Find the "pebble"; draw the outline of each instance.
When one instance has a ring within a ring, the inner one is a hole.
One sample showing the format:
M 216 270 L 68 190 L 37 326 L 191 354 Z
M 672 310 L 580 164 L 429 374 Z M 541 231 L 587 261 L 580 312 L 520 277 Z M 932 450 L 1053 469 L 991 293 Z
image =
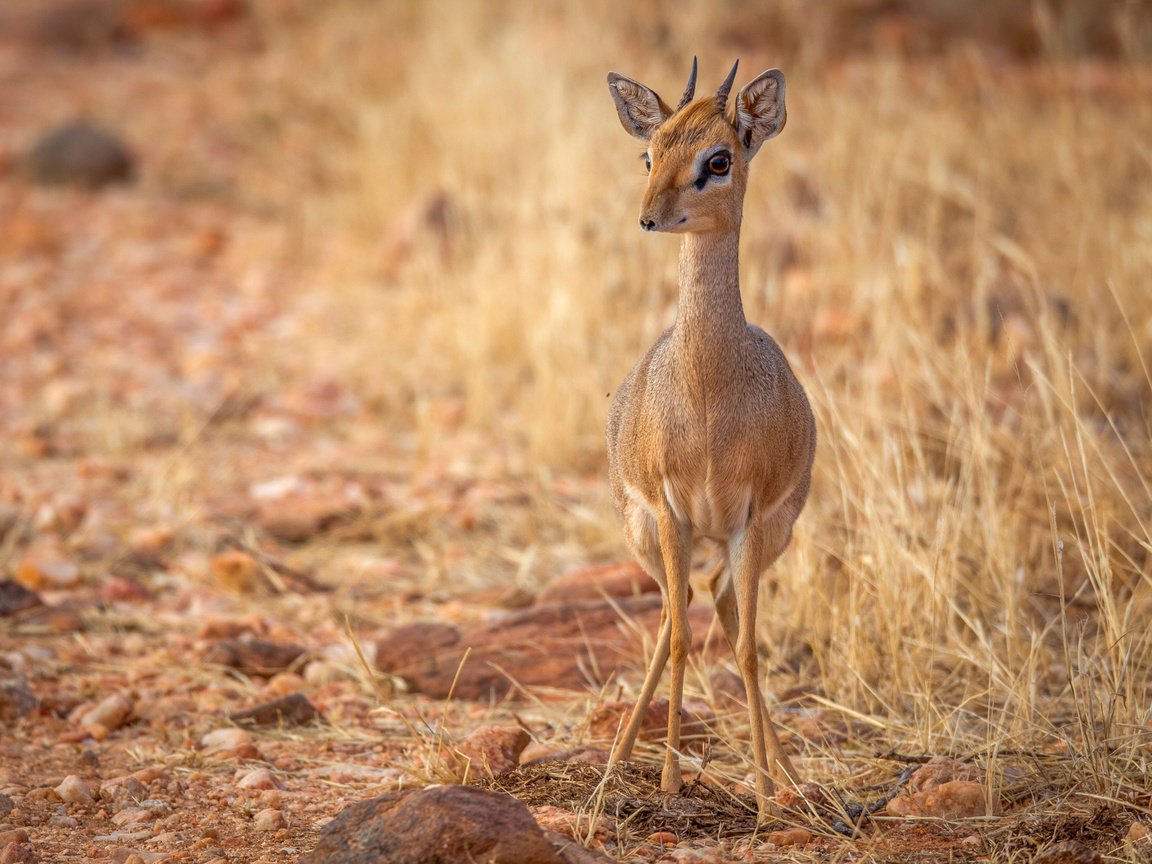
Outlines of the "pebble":
M 100 727 L 108 732 L 112 732 L 122 727 L 131 715 L 135 705 L 132 700 L 121 694 L 113 694 L 103 700 L 80 717 L 78 725 L 89 730 L 98 731 L 96 727 Z
M 68 775 L 55 789 L 56 793 L 64 802 L 76 804 L 91 805 L 95 803 L 91 788 L 84 779 L 76 775 Z
M 226 727 L 209 732 L 202 736 L 199 743 L 202 748 L 212 750 L 233 750 L 253 743 L 251 734 L 242 728 Z
M 38 864 L 39 859 L 33 849 L 28 845 L 16 843 L 10 843 L 0 851 L 0 864 Z
M 665 832 L 655 832 L 647 837 L 647 841 L 653 843 L 663 846 L 674 846 L 678 841 L 677 837 L 674 833 L 663 831 Z
M 0 849 L 7 847 L 11 843 L 21 844 L 22 843 L 28 843 L 30 839 L 27 831 L 21 828 L 7 830 L 0 832 Z
M 253 824 L 256 829 L 262 831 L 275 831 L 285 827 L 285 820 L 282 811 L 274 809 L 265 809 L 256 814 L 253 820 Z
M 1130 826 L 1126 834 L 1125 839 L 1125 843 L 1135 843 L 1147 839 L 1150 833 L 1148 828 L 1138 820 L 1135 820 Z
M 518 767 L 520 755 L 531 740 L 529 734 L 518 725 L 493 725 L 478 727 L 452 751 L 460 763 L 459 768 L 470 779 L 492 777 L 507 773 Z
M 988 815 L 984 785 L 973 781 L 955 780 L 912 795 L 902 795 L 892 799 L 887 806 L 888 815 L 901 817 L 910 816 L 924 816 L 948 819 L 956 819 Z
M 766 837 L 766 842 L 776 847 L 791 846 L 798 846 L 808 844 L 813 838 L 812 833 L 804 828 L 796 827 L 770 832 Z
M 237 783 L 237 788 L 257 790 L 279 790 L 285 788 L 277 779 L 271 770 L 264 768 L 258 768 L 246 773 Z
M 110 184 L 130 181 L 134 172 L 134 158 L 126 146 L 115 134 L 83 120 L 75 120 L 52 130 L 41 138 L 26 156 L 25 169 L 30 179 L 42 184 L 60 184 L 80 186 L 94 189 Z

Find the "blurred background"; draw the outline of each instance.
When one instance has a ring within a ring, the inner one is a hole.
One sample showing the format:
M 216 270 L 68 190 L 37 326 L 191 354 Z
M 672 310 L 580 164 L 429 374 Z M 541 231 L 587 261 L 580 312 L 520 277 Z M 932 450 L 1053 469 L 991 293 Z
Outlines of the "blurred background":
M 55 502 L 78 474 L 129 461 L 137 471 L 105 525 L 159 520 L 203 545 L 214 513 L 243 511 L 229 496 L 276 498 L 282 487 L 244 485 L 290 476 L 315 496 L 340 494 L 348 477 L 382 477 L 404 489 L 358 499 L 370 541 L 423 579 L 533 585 L 572 562 L 626 557 L 606 492 L 602 431 L 608 395 L 676 311 L 676 238 L 643 236 L 635 221 L 645 180 L 638 145 L 621 130 L 604 79 L 614 69 L 674 99 L 696 54 L 704 93 L 740 58 L 737 86 L 772 65 L 788 75 L 789 126 L 756 157 L 745 210 L 741 274 L 747 314 L 780 341 L 813 399 L 821 434 L 814 493 L 765 601 L 763 637 L 794 676 L 816 678 L 830 699 L 884 715 L 923 738 L 1032 735 L 1087 693 L 1128 729 L 1149 722 L 1152 590 L 1152 4 L 1138 0 L 778 0 L 774 2 L 369 2 L 365 0 L 7 0 L 0 9 L 0 295 L 3 305 L 0 413 L 6 432 L 4 499 L 23 509 Z M 301 554 L 331 572 L 341 537 L 328 535 Z

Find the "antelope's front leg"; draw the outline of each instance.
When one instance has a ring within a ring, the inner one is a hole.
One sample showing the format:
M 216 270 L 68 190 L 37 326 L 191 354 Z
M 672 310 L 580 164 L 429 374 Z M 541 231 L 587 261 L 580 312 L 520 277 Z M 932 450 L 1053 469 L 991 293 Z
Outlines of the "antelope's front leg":
M 661 787 L 664 792 L 676 793 L 682 787 L 679 761 L 682 705 L 686 661 L 691 643 L 691 632 L 687 614 L 690 595 L 689 576 L 692 535 L 691 527 L 677 519 L 665 497 L 658 512 L 658 531 L 667 584 L 667 611 L 670 628 L 669 653 L 671 664 L 671 676 L 669 700 L 669 714 L 665 757 Z

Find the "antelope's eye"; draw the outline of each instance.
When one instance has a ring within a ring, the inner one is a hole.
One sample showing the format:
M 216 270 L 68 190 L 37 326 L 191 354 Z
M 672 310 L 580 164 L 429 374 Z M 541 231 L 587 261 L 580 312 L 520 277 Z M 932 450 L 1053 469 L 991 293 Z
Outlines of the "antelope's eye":
M 645 171 L 650 173 L 651 169 L 651 160 L 649 156 L 645 155 L 644 159 L 645 167 Z
M 728 174 L 731 166 L 731 159 L 726 153 L 720 153 L 711 157 L 707 163 L 708 170 L 712 175 L 721 176 Z

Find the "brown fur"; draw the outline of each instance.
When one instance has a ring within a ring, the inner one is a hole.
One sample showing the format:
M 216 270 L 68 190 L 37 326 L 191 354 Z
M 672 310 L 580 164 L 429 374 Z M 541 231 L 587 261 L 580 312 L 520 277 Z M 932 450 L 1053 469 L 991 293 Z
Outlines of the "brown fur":
M 677 705 L 682 697 L 683 667 L 690 635 L 687 628 L 688 571 L 693 540 L 701 536 L 720 543 L 726 561 L 711 581 L 719 618 L 738 661 L 749 697 L 759 800 L 763 811 L 773 790 L 768 771 L 798 779 L 776 738 L 760 696 L 754 628 L 758 579 L 788 545 L 794 523 L 807 498 L 816 443 L 816 425 L 806 396 L 776 341 L 745 319 L 738 282 L 738 243 L 749 158 L 784 125 L 783 78 L 775 71 L 760 76 L 738 95 L 734 122 L 713 97 L 699 99 L 672 115 L 654 93 L 638 94 L 650 106 L 660 105 L 664 120 L 651 128 L 620 112 L 627 130 L 650 141 L 651 171 L 640 220 L 649 229 L 684 233 L 680 254 L 680 296 L 676 324 L 661 335 L 614 393 L 607 424 L 608 459 L 614 503 L 623 520 L 626 540 L 643 567 L 661 584 L 667 615 L 632 723 L 618 743 L 612 760 L 629 757 L 639 720 L 669 656 L 672 662 L 672 709 L 663 786 L 670 792 L 679 788 Z M 721 145 L 732 155 L 729 177 L 697 187 L 702 157 Z

